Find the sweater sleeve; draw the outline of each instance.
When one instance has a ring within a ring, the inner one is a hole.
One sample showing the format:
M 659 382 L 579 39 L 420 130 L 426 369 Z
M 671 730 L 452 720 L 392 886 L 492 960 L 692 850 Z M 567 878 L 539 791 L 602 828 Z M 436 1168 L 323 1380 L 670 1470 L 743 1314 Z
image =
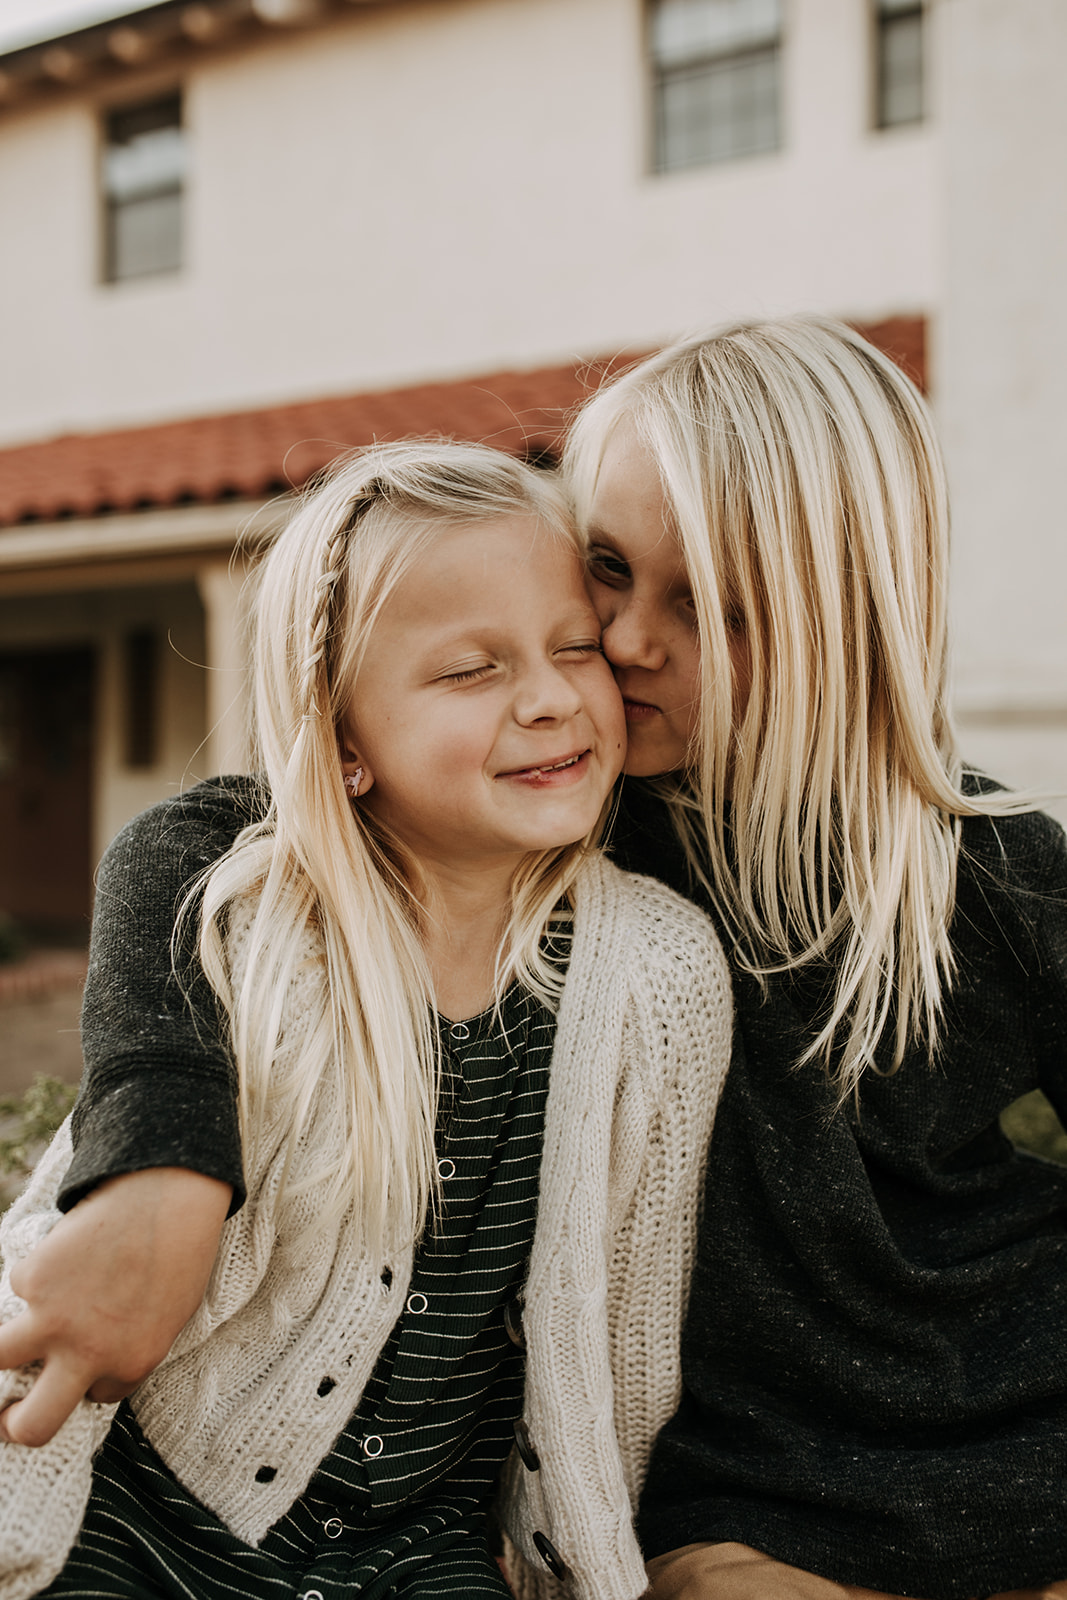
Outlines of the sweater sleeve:
M 155 1166 L 183 1166 L 233 1185 L 232 1211 L 243 1203 L 244 1187 L 233 1069 L 224 1016 L 195 954 L 196 917 L 183 924 L 179 940 L 173 938 L 180 908 L 193 883 L 230 848 L 239 830 L 263 812 L 264 795 L 255 779 L 219 779 L 142 813 L 122 830 L 107 851 L 99 868 L 89 965 L 82 1013 L 83 1079 L 72 1122 L 74 1157 L 58 1192 L 57 1205 L 64 1212 L 104 1179 Z

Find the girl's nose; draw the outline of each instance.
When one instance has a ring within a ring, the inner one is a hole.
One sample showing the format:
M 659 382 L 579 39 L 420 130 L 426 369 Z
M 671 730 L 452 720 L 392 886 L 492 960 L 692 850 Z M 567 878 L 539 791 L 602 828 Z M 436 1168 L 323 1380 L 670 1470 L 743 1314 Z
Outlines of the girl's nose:
M 639 667 L 653 672 L 661 669 L 666 662 L 667 651 L 663 628 L 656 625 L 656 618 L 645 608 L 637 606 L 632 602 L 621 604 L 605 622 L 602 637 L 602 646 L 605 655 L 611 665 L 618 668 Z
M 541 669 L 530 672 L 519 686 L 516 695 L 516 714 L 520 722 L 531 723 L 540 720 L 562 720 L 574 716 L 582 709 L 583 701 L 581 695 L 566 673 L 562 671 L 553 663 L 546 662 Z

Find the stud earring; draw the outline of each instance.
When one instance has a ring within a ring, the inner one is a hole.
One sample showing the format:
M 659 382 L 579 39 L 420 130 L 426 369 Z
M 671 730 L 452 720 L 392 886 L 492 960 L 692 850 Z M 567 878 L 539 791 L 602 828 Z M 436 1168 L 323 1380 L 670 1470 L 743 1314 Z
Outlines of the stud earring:
M 359 789 L 363 776 L 363 768 L 358 766 L 352 774 L 345 775 L 343 783 L 346 796 L 351 800 L 356 800 L 359 795 Z

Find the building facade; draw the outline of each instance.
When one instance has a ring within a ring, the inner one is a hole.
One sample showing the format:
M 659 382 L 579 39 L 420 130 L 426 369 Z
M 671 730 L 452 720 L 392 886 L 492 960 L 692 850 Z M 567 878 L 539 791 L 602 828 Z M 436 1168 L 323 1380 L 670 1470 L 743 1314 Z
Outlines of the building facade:
M 83 918 L 96 855 L 128 814 L 194 777 L 246 761 L 241 580 L 283 494 L 343 447 L 410 432 L 439 430 L 543 455 L 603 364 L 728 319 L 808 309 L 857 321 L 926 380 L 945 435 L 956 514 L 957 704 L 968 750 L 1008 778 L 1067 788 L 1067 552 L 1054 461 L 1067 406 L 1061 297 L 1067 228 L 1056 190 L 1067 115 L 1058 86 L 1067 29 L 1059 0 L 475 0 L 167 0 L 62 37 L 30 41 L 0 58 L 0 315 L 0 870 L 0 903 L 41 924 Z M 78 821 L 77 863 L 52 856 L 53 890 L 27 869 L 59 825 L 48 796 L 59 790 Z

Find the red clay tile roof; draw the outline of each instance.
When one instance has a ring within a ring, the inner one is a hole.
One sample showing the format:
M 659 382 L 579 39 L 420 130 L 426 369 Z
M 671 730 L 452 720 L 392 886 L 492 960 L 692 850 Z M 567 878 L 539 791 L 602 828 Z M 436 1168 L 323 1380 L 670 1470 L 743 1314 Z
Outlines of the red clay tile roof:
M 287 405 L 94 434 L 77 434 L 0 450 L 0 526 L 188 503 L 208 503 L 228 498 L 256 499 L 296 486 L 344 450 L 379 440 L 435 433 L 483 441 L 514 453 L 533 454 L 558 444 L 569 413 L 617 362 L 601 360 Z M 862 330 L 921 382 L 925 371 L 925 324 L 922 318 L 894 318 Z

